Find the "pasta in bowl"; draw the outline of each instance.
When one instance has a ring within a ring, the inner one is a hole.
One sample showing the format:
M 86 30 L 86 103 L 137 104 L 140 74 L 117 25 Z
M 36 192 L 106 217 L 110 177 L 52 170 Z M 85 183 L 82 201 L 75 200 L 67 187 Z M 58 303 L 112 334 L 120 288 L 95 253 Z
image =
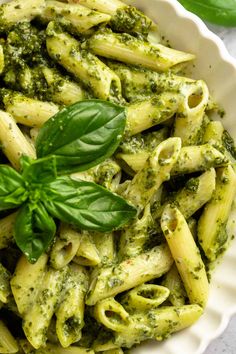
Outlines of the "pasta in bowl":
M 1 8 L 1 30 L 3 34 L 0 53 L 3 84 L 1 89 L 2 109 L 0 116 L 2 149 L 7 158 L 6 164 L 0 166 L 1 183 L 8 188 L 1 191 L 0 210 L 7 210 L 7 215 L 0 220 L 1 276 L 1 292 L 0 353 L 51 353 L 120 353 L 147 339 L 164 340 L 172 333 L 190 326 L 200 318 L 207 303 L 209 290 L 208 268 L 222 253 L 231 237 L 230 228 L 226 226 L 235 195 L 236 179 L 234 168 L 235 151 L 232 139 L 225 129 L 230 127 L 226 116 L 226 125 L 210 119 L 218 109 L 211 96 L 212 91 L 200 75 L 191 78 L 181 72 L 196 58 L 185 48 L 172 49 L 162 41 L 154 42 L 148 33 L 156 29 L 153 21 L 148 18 L 149 6 L 144 13 L 119 1 L 90 0 L 62 2 L 37 0 L 33 2 L 14 0 Z M 192 340 L 197 327 L 192 327 L 190 340 L 184 332 L 160 344 L 156 342 L 153 346 L 164 353 L 171 352 L 181 337 L 181 354 L 202 350 L 197 341 Z M 175 9 L 167 2 L 152 0 L 152 7 L 176 17 Z M 152 343 L 135 351 L 153 352 Z M 9 320 L 13 315 L 14 327 Z M 144 1 L 136 4 L 145 7 Z

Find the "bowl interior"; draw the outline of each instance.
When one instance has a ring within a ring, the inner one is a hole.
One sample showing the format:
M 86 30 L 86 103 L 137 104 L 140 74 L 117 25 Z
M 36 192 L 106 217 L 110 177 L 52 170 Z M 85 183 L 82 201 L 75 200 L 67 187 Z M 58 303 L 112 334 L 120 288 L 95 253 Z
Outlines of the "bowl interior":
M 227 51 L 223 43 L 216 35 L 209 31 L 202 21 L 194 15 L 188 12 L 175 0 L 134 0 L 128 2 L 142 10 L 157 23 L 159 32 L 168 40 L 173 48 L 193 53 L 197 56 L 194 63 L 190 68 L 189 75 L 194 78 L 205 80 L 213 98 L 225 112 L 222 123 L 236 141 L 236 60 L 231 57 Z M 217 267 L 212 277 L 209 302 L 204 314 L 201 318 L 194 326 L 176 334 L 162 343 L 152 342 L 145 344 L 138 348 L 134 349 L 134 354 L 166 354 L 202 354 L 212 340 L 221 334 L 226 327 L 232 314 L 236 313 L 236 286 L 234 272 L 236 265 L 236 241 L 232 241 L 230 247 L 224 255 L 223 259 Z M 230 236 L 236 234 L 235 226 L 236 212 L 233 211 L 228 224 L 228 231 Z M 221 119 L 217 114 L 215 119 Z
M 158 24 L 158 30 L 165 38 L 169 40 L 170 44 L 173 48 L 182 50 L 196 54 L 196 59 L 189 69 L 189 76 L 196 78 L 205 80 L 210 90 L 211 95 L 214 99 L 226 113 L 222 121 L 236 141 L 236 102 L 235 98 L 236 90 L 236 60 L 230 56 L 222 41 L 216 35 L 209 31 L 202 21 L 196 16 L 188 12 L 175 0 L 128 0 L 128 2 L 142 10 Z

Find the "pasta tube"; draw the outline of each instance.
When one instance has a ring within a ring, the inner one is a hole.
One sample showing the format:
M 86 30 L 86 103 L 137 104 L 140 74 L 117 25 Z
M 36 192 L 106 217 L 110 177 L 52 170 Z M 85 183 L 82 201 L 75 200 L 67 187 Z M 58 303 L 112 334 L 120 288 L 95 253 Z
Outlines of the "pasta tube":
M 2 144 L 2 148 L 7 157 L 11 163 L 16 169 L 20 169 L 20 158 L 23 154 L 32 158 L 36 158 L 36 153 L 34 149 L 30 143 L 26 139 L 21 131 L 18 127 L 15 121 L 11 115 L 3 111 L 0 111 L 0 140 Z
M 198 305 L 194 304 L 192 305 L 186 305 L 178 307 L 174 306 L 163 307 L 131 315 L 127 319 L 128 324 L 125 327 L 123 331 L 115 332 L 111 334 L 111 339 L 104 344 L 104 339 L 101 334 L 95 342 L 94 347 L 96 351 L 111 350 L 121 347 L 130 348 L 136 344 L 137 344 L 148 339 L 155 339 L 159 341 L 166 339 L 166 337 L 173 333 L 181 330 L 195 323 L 203 313 L 203 309 Z
M 84 300 L 88 287 L 88 274 L 84 268 L 75 264 L 69 265 L 66 280 L 64 291 L 65 293 L 64 298 L 60 304 L 56 313 L 57 320 L 56 323 L 56 332 L 61 345 L 65 348 L 69 347 L 72 344 L 80 340 L 81 336 L 81 331 L 84 325 Z
M 42 67 L 42 72 L 49 87 L 51 97 L 52 101 L 58 104 L 66 105 L 70 105 L 77 102 L 88 98 L 88 93 L 82 88 L 80 84 L 73 81 L 60 74 L 57 70 L 46 67 Z
M 19 349 L 16 341 L 11 334 L 5 325 L 1 320 L 0 322 L 0 353 L 4 354 L 7 353 L 17 353 Z
M 175 306 L 183 306 L 185 303 L 186 293 L 181 279 L 175 264 L 174 263 L 170 270 L 166 274 L 164 280 L 162 281 L 162 285 L 168 289 L 170 293 L 168 299 L 174 307 Z
M 234 198 L 236 191 L 236 175 L 231 165 L 224 167 L 217 170 L 216 188 L 213 197 L 206 206 L 199 220 L 198 227 L 198 236 L 199 242 L 204 251 L 205 254 L 209 260 L 214 261 L 217 257 L 224 249 L 225 244 L 228 238 L 226 230 L 226 225 Z
M 82 5 L 94 10 L 97 10 L 103 13 L 106 13 L 110 15 L 115 15 L 117 11 L 117 10 L 121 9 L 126 6 L 124 3 L 118 0 L 68 0 L 69 3 L 78 3 L 78 2 Z
M 136 314 L 131 317 L 130 321 L 130 325 L 122 332 L 118 332 L 114 334 L 114 343 L 118 346 L 130 348 L 132 346 L 148 339 L 155 339 L 159 341 L 163 340 L 169 335 L 190 326 L 197 321 L 202 314 L 203 311 L 201 307 L 195 304 L 193 305 L 187 305 L 179 307 L 170 306 L 156 309 L 140 314 Z
M 171 49 L 162 45 L 158 44 L 153 45 L 147 42 L 145 42 L 126 33 L 116 34 L 109 30 L 103 30 L 90 37 L 86 43 L 87 44 L 87 48 L 97 55 L 111 59 L 114 59 L 125 63 L 142 66 L 157 71 L 166 71 L 177 64 L 193 60 L 195 57 L 194 55 Z
M 208 298 L 209 286 L 206 272 L 204 264 L 201 258 L 200 252 L 196 245 L 192 235 L 183 216 L 177 208 L 167 205 L 163 212 L 161 220 L 161 227 L 169 246 L 185 288 L 190 301 L 190 303 L 196 303 L 205 308 Z
M 81 241 L 75 257 L 73 259 L 75 263 L 86 266 L 94 266 L 100 264 L 101 260 L 99 256 L 98 251 L 89 232 L 85 231 L 82 231 L 81 236 Z
M 124 3 L 118 0 L 69 0 L 70 3 L 78 3 L 78 1 L 83 5 L 94 10 L 97 9 L 97 10 L 108 14 L 112 16 L 112 19 L 110 23 L 111 27 L 116 31 L 127 32 L 125 33 L 132 32 L 140 32 L 145 35 L 149 32 L 150 29 L 154 26 L 152 21 L 140 11 L 136 8 L 132 6 L 128 6 Z
M 150 155 L 150 152 L 144 151 L 143 152 L 131 153 L 118 153 L 116 157 L 119 159 L 119 162 L 127 172 L 127 166 L 128 168 L 128 174 L 132 176 L 133 176 L 141 170 L 143 169 Z
M 114 261 L 116 256 L 115 247 L 115 237 L 114 233 L 103 233 L 95 232 L 92 234 L 92 238 L 94 242 L 99 255 L 100 261 L 101 259 L 100 266 L 104 266 L 111 265 Z
M 214 167 L 214 168 L 226 165 L 228 164 L 228 159 L 220 152 L 212 146 L 208 144 L 203 145 L 182 147 L 179 155 L 179 159 L 177 160 L 175 165 L 171 171 L 172 175 L 186 174 L 195 172 L 204 171 Z
M 125 137 L 125 138 L 121 143 L 118 150 L 125 154 L 134 154 L 146 152 L 150 152 L 151 151 L 158 145 L 169 137 L 169 130 L 166 126 L 157 130 L 150 132 L 133 136 Z
M 207 124 L 203 137 L 203 141 L 204 143 L 208 143 L 213 146 L 224 154 L 233 165 L 235 162 L 235 158 L 234 154 L 232 154 L 233 151 L 231 150 L 232 142 L 231 140 L 231 144 L 228 145 L 229 141 L 228 140 L 229 135 L 227 131 L 224 129 L 223 124 L 219 121 L 211 121 Z M 227 142 L 225 145 L 225 137 Z
M 162 183 L 170 178 L 170 172 L 177 160 L 180 152 L 181 146 L 181 140 L 178 138 L 169 138 L 158 145 L 156 149 L 152 153 L 142 169 L 136 174 L 128 188 L 125 194 L 126 198 L 141 210 L 149 203 L 154 193 L 158 190 Z
M 59 111 L 59 107 L 51 102 L 45 102 L 41 101 L 31 98 L 29 98 L 19 93 L 15 92 L 11 92 L 6 95 L 3 99 L 6 111 L 13 116 L 17 123 L 32 127 L 41 127 L 45 122 Z
M 169 289 L 163 286 L 152 284 L 143 284 L 126 293 L 122 298 L 121 301 L 122 304 L 129 313 L 133 313 L 141 311 L 145 311 L 157 308 L 160 305 L 169 297 L 170 293 Z
M 205 145 L 190 146 L 182 147 L 178 158 L 176 162 L 171 171 L 171 175 L 179 175 L 186 174 L 203 171 L 207 170 L 213 167 L 220 167 L 228 164 L 229 162 L 227 157 L 218 150 L 209 144 L 203 144 Z M 138 172 L 144 168 L 146 162 L 150 156 L 150 152 L 144 151 L 143 152 L 133 153 L 121 153 L 117 154 L 117 158 L 121 160 L 121 164 L 123 160 L 131 170 L 130 175 Z
M 35 297 L 37 296 L 38 290 L 46 271 L 46 266 L 48 258 L 46 254 L 43 254 L 34 265 L 28 262 L 25 256 L 21 257 L 18 262 L 13 276 L 10 282 L 13 295 L 20 315 L 24 315 L 30 307 L 31 308 L 35 301 Z
M 91 28 L 105 22 L 110 22 L 111 16 L 107 14 L 91 10 L 86 7 L 82 6 L 81 7 L 81 3 L 73 4 L 69 4 L 61 3 L 60 1 L 48 0 L 46 3 L 45 9 L 41 15 L 42 20 L 48 22 L 53 20 L 57 21 L 67 28 L 71 32 L 77 34 L 83 33 L 87 31 Z
M 109 67 L 118 75 L 121 81 L 122 87 L 122 92 L 125 98 L 130 102 L 137 100 L 143 100 L 145 96 L 151 96 L 154 94 L 158 94 L 164 91 L 172 92 L 174 93 L 181 92 L 182 88 L 190 83 L 195 82 L 192 79 L 176 75 L 169 71 L 169 72 L 158 73 L 154 71 L 129 65 L 126 65 L 123 63 L 107 60 L 106 62 Z
M 183 106 L 179 110 L 181 114 L 177 115 L 176 119 L 175 119 L 173 135 L 181 138 L 183 146 L 189 145 L 193 145 L 197 144 L 201 142 L 201 127 L 202 127 L 205 109 L 207 105 L 209 97 L 209 92 L 207 86 L 204 81 L 198 79 L 198 81 L 191 83 L 182 87 L 181 92 L 184 95 L 185 99 L 183 102 Z
M 0 302 L 5 303 L 9 302 L 8 301 L 8 297 L 9 297 L 11 293 L 10 286 L 10 274 L 6 268 L 0 263 Z
M 129 313 L 125 310 L 123 306 L 113 298 L 108 298 L 98 302 L 95 306 L 93 311 L 93 315 L 98 322 L 102 323 L 105 327 L 117 332 L 121 332 L 125 330 L 129 324 Z
M 43 0 L 15 0 L 8 2 L 1 5 L 0 10 L 1 8 L 0 15 L 0 30 L 1 32 L 6 30 L 10 27 L 12 26 L 16 23 L 23 21 L 30 21 L 37 16 L 41 14 L 43 10 L 45 5 L 45 1 Z
M 32 305 L 26 312 L 24 316 L 23 326 L 22 326 L 27 339 L 30 343 L 35 349 L 39 349 L 41 346 L 45 346 L 47 338 L 46 334 L 56 307 L 59 301 L 64 282 L 64 280 L 66 273 L 66 269 L 58 270 L 48 269 L 43 279 L 43 282 L 39 288 L 37 296 Z
M 178 94 L 174 94 L 169 92 L 164 92 L 157 96 L 138 102 L 130 104 L 127 108 L 127 118 L 126 135 L 131 136 L 135 135 L 154 126 L 158 125 L 172 117 L 178 110 L 179 106 L 179 100 L 182 99 Z
M 59 230 L 59 235 L 56 240 L 52 247 L 50 257 L 50 262 L 53 268 L 56 269 L 61 269 L 71 262 L 75 256 L 79 248 L 81 241 L 81 236 L 80 232 L 75 231 L 72 227 L 66 224 L 62 223 L 61 224 Z
M 153 222 L 150 207 L 148 203 L 144 210 L 143 216 L 141 218 L 137 218 L 132 224 L 127 226 L 121 233 L 119 244 L 119 255 L 120 259 L 132 257 L 142 253 L 144 249 L 145 244 L 149 239 L 149 229 Z
M 13 241 L 13 228 L 15 221 L 17 213 L 18 212 L 15 212 L 1 219 L 0 220 L 0 249 L 7 248 Z
M 110 99 L 117 100 L 121 95 L 121 85 L 118 76 L 101 61 L 95 56 L 81 47 L 80 43 L 68 34 L 64 33 L 52 22 L 50 22 L 47 29 L 47 39 L 46 41 L 48 53 L 54 60 L 60 64 L 77 79 L 81 80 L 89 89 L 91 89 L 96 98 L 100 98 L 105 100 Z
M 152 279 L 157 278 L 166 273 L 170 268 L 173 262 L 171 255 L 166 245 L 162 245 L 153 248 L 153 249 L 136 257 L 125 260 L 119 264 L 114 266 L 94 270 L 91 276 L 91 282 L 87 298 L 86 304 L 90 306 L 95 304 L 100 300 L 117 294 L 141 284 Z
M 214 144 L 215 143 L 222 143 L 222 137 L 224 132 L 224 128 L 221 122 L 219 121 L 210 121 L 208 125 L 206 126 L 203 138 L 203 142 L 206 143 Z
M 212 196 L 215 189 L 215 185 L 216 175 L 215 170 L 212 168 L 204 173 L 198 177 L 192 178 L 186 183 L 185 187 L 176 193 L 173 200 L 169 200 L 162 206 L 156 209 L 153 214 L 153 219 L 160 218 L 164 209 L 167 204 L 171 203 L 171 205 L 177 206 L 180 211 L 184 216 L 187 220 L 189 218 L 198 210 L 211 199 Z

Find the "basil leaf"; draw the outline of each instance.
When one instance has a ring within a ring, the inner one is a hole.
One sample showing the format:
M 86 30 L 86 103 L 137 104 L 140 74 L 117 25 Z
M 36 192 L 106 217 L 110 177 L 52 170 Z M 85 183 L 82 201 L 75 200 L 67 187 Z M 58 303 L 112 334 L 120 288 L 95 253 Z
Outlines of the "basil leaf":
M 22 204 L 27 199 L 28 195 L 27 190 L 26 192 L 24 181 L 20 174 L 12 168 L 6 165 L 0 165 L 0 210 L 5 210 L 14 208 Z
M 228 26 L 236 26 L 236 0 L 178 0 L 188 10 L 196 14 L 203 19 L 210 22 L 221 25 Z
M 24 157 L 21 158 L 21 164 L 23 169 L 22 176 L 24 180 L 30 183 L 33 183 L 42 184 L 50 182 L 56 179 L 57 175 L 56 164 L 56 160 L 55 156 L 51 156 L 40 159 L 34 160 L 24 156 Z
M 54 116 L 48 120 L 40 130 L 36 142 L 37 157 L 44 157 L 50 155 L 56 155 L 57 170 L 62 174 L 69 173 L 75 171 L 83 171 L 100 163 L 113 154 L 119 145 L 123 133 L 125 128 L 126 120 L 126 112 L 125 108 L 106 101 L 96 100 L 87 100 L 72 105 L 63 109 Z
M 55 235 L 56 231 L 56 226 L 53 218 L 49 216 L 45 208 L 42 203 L 34 204 L 27 203 L 22 206 L 17 215 L 16 220 L 14 226 L 14 237 L 17 245 L 26 256 L 29 262 L 33 263 L 37 261 L 41 254 L 47 250 L 51 243 Z
M 56 180 L 45 186 L 45 194 L 48 200 L 44 200 L 44 204 L 49 213 L 62 221 L 73 224 L 82 229 L 93 230 L 104 232 L 114 230 L 127 223 L 131 218 L 135 217 L 137 210 L 122 198 L 117 195 L 112 193 L 95 183 L 75 180 L 69 177 L 60 177 Z

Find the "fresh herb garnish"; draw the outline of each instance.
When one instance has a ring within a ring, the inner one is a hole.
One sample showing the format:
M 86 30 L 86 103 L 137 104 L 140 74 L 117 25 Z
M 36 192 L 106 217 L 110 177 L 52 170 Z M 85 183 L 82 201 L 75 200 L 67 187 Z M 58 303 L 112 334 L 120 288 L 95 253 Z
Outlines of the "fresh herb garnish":
M 45 123 L 40 131 L 36 141 L 37 156 L 42 157 L 50 155 L 56 156 L 57 171 L 61 174 L 70 173 L 74 171 L 83 171 L 96 165 L 112 155 L 119 145 L 125 128 L 126 118 L 125 108 L 106 101 L 94 100 L 89 100 L 73 104 L 73 105 L 63 109 Z
M 204 20 L 220 25 L 229 26 L 236 26 L 236 0 L 178 0 L 188 10 L 196 14 Z
M 53 117 L 42 127 L 37 140 L 36 147 L 38 159 L 33 160 L 26 156 L 21 157 L 22 172 L 18 173 L 13 168 L 6 165 L 0 165 L 0 210 L 12 209 L 21 206 L 16 218 L 14 229 L 14 237 L 18 246 L 30 262 L 36 262 L 40 255 L 48 249 L 56 233 L 56 225 L 53 217 L 76 226 L 81 229 L 101 231 L 102 232 L 111 231 L 120 227 L 136 215 L 136 209 L 119 196 L 94 183 L 76 180 L 64 175 L 75 170 L 79 171 L 87 169 L 103 161 L 112 155 L 118 146 L 125 128 L 126 116 L 125 108 L 106 101 L 92 100 L 77 103 L 64 109 Z

